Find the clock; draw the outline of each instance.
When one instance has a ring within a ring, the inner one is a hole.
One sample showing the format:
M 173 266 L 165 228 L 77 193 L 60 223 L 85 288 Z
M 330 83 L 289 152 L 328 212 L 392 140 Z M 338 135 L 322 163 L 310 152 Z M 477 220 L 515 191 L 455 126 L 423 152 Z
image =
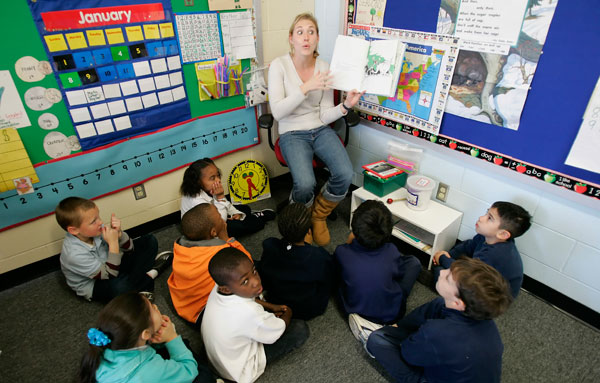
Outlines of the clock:
M 271 196 L 270 192 L 268 172 L 265 166 L 261 163 L 255 160 L 245 160 L 235 165 L 231 171 L 228 180 L 230 195 L 233 201 L 240 203 L 245 204 L 268 198 Z

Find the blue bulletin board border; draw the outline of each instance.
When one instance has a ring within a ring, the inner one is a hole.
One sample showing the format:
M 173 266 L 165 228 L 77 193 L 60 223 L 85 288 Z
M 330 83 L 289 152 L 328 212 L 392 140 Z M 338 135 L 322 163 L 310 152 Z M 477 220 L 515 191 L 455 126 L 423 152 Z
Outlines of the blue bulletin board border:
M 260 144 L 260 138 L 258 130 L 256 108 L 239 108 L 200 117 L 153 132 L 116 142 L 85 152 L 35 165 L 40 182 L 35 185 L 35 191 L 30 194 L 19 195 L 13 190 L 0 194 L 0 232 L 52 214 L 56 205 L 64 198 L 76 195 L 84 198 L 95 199 L 123 190 L 181 168 L 200 158 L 206 157 L 215 158 Z
M 589 97 L 597 80 L 598 67 L 591 62 L 598 59 L 597 49 L 591 49 L 600 43 L 597 19 L 600 9 L 589 1 L 584 5 L 577 5 L 564 0 L 559 0 L 546 42 L 521 119 L 521 125 L 518 131 L 492 126 L 446 113 L 443 118 L 439 136 L 389 120 L 374 113 L 359 112 L 361 118 L 429 141 L 517 172 L 589 197 L 600 199 L 600 175 L 586 170 L 568 166 L 564 162 L 576 135 Z M 384 20 L 384 27 L 434 32 L 441 0 L 423 0 L 410 3 L 411 12 L 399 12 L 399 7 L 409 6 L 403 1 L 387 3 Z M 573 45 L 576 40 L 582 49 L 577 55 L 587 57 L 590 62 L 577 73 L 582 77 L 570 84 L 577 85 L 577 98 L 571 89 L 568 105 L 573 106 L 558 113 L 553 111 L 548 97 L 554 97 L 557 86 L 554 82 L 561 65 L 566 65 L 565 48 Z M 356 0 L 346 0 L 345 5 L 345 29 L 355 20 Z

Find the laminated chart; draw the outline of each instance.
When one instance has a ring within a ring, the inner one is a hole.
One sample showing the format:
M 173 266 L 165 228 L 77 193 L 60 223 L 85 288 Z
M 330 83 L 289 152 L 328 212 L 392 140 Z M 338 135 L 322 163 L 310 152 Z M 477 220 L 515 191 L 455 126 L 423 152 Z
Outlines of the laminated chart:
M 30 1 L 29 5 L 57 79 L 82 148 L 86 150 L 125 138 L 159 129 L 191 118 L 189 103 L 187 99 L 178 45 L 175 36 L 170 1 L 164 1 L 142 4 L 129 0 L 121 1 L 80 1 L 60 2 L 45 0 Z
M 357 105 L 357 109 L 369 113 L 374 113 L 391 120 L 438 135 L 450 87 L 457 55 L 459 51 L 458 44 L 459 39 L 453 36 L 422 32 L 352 24 L 348 25 L 348 35 L 364 38 L 368 40 L 387 39 L 398 39 L 407 45 L 396 92 L 393 97 L 388 97 L 365 94 Z
M 28 177 L 32 183 L 39 182 L 37 175 L 16 129 L 12 128 L 0 129 L 0 193 L 17 188 L 12 180 L 16 180 Z
M 178 14 L 175 16 L 176 22 L 177 35 L 181 50 L 182 63 L 190 63 L 207 60 L 215 59 L 222 56 L 222 49 L 219 30 L 219 22 L 217 12 L 200 12 L 198 13 L 192 13 Z

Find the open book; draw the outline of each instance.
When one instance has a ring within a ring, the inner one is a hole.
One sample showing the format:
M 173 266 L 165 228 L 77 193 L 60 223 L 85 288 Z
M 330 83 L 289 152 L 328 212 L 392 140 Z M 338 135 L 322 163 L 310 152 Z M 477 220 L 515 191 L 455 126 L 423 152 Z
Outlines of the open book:
M 377 40 L 369 41 L 354 37 L 339 35 L 336 40 L 330 70 L 332 77 L 331 88 L 347 91 L 354 89 L 372 94 L 393 97 L 396 91 L 406 45 L 399 40 Z

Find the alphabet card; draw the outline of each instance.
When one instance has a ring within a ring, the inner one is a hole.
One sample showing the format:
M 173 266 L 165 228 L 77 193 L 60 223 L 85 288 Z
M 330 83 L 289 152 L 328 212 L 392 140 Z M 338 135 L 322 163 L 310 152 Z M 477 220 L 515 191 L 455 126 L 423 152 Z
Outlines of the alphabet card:
M 149 132 L 190 119 L 190 109 L 183 81 L 181 60 L 174 30 L 174 19 L 170 0 L 147 2 L 139 0 L 80 0 L 65 2 L 46 0 L 27 0 L 62 93 L 83 151 L 115 141 Z

